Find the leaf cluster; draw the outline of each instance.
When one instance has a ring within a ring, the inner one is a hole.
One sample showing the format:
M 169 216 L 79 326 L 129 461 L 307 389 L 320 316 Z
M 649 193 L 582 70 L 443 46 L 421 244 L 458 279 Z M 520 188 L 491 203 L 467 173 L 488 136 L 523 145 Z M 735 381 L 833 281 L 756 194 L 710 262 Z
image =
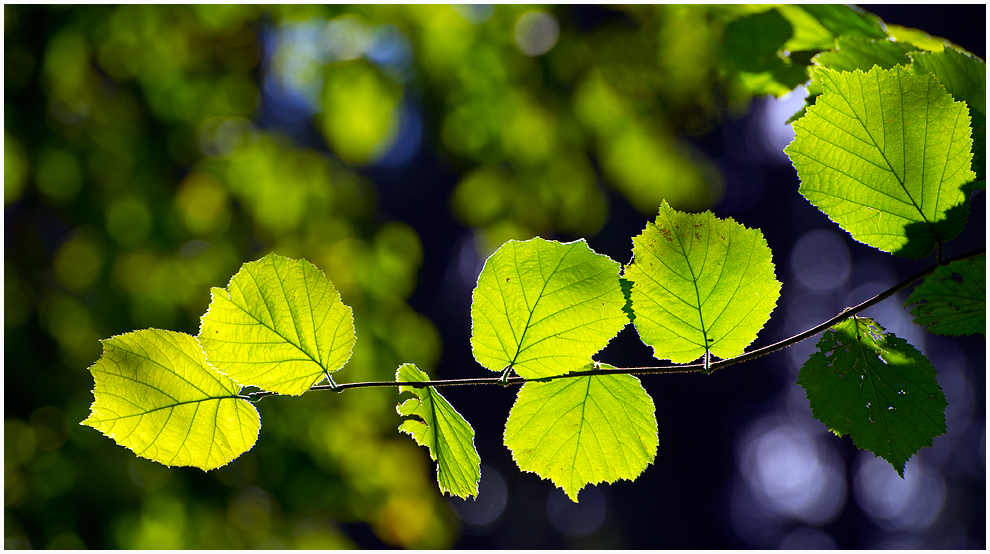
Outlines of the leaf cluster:
M 472 352 L 479 365 L 500 375 L 495 384 L 523 383 L 506 421 L 504 440 L 519 468 L 555 482 L 574 502 L 585 485 L 635 478 L 656 458 L 659 442 L 654 402 L 630 369 L 615 368 L 593 358 L 630 322 L 656 359 L 676 364 L 638 370 L 710 372 L 734 359 L 742 359 L 775 308 L 781 289 L 763 232 L 711 214 L 679 212 L 662 201 L 656 219 L 633 239 L 633 260 L 624 265 L 590 249 L 584 240 L 565 243 L 538 238 L 504 243 L 484 264 L 472 297 Z M 764 73 L 789 89 L 804 81 L 804 66 L 752 58 L 755 52 L 823 48 L 807 64 L 811 69 L 809 106 L 794 117 L 795 140 L 786 148 L 801 181 L 800 194 L 856 240 L 890 254 L 918 260 L 938 251 L 931 274 L 908 298 L 916 322 L 941 335 L 985 333 L 985 256 L 970 256 L 943 265 L 943 246 L 963 229 L 974 190 L 985 188 L 985 63 L 965 51 L 906 33 L 891 37 L 877 20 L 854 10 L 808 6 L 816 25 L 795 26 L 796 12 L 783 8 L 738 18 L 727 28 L 726 46 L 735 48 L 739 70 L 753 78 Z M 225 464 L 254 446 L 261 420 L 251 401 L 272 394 L 299 395 L 311 390 L 391 385 L 414 395 L 396 407 L 404 420 L 398 429 L 429 449 L 441 491 L 462 497 L 477 495 L 481 469 L 472 428 L 436 389 L 455 381 L 433 381 L 413 364 L 400 365 L 393 383 L 335 383 L 331 376 L 348 362 L 356 340 L 353 313 L 321 270 L 308 262 L 271 254 L 243 265 L 225 289 L 215 288 L 197 337 L 150 328 L 105 340 L 103 356 L 90 368 L 96 383 L 90 417 L 85 422 L 141 456 L 169 465 L 189 465 L 208 470 Z M 823 333 L 797 381 L 805 389 L 815 418 L 891 463 L 900 475 L 910 457 L 945 431 L 945 401 L 932 366 L 922 353 L 875 322 L 849 312 Z M 258 387 L 262 391 L 244 394 L 242 386 Z M 763 32 L 757 43 L 742 39 Z

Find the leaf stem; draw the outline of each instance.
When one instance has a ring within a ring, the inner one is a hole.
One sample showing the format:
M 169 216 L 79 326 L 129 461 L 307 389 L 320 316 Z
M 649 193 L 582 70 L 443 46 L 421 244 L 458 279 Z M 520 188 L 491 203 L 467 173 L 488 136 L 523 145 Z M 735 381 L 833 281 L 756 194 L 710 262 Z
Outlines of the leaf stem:
M 773 344 L 759 348 L 735 357 L 716 361 L 705 360 L 697 363 L 659 366 L 624 368 L 600 368 L 572 372 L 562 375 L 537 379 L 525 379 L 521 377 L 507 377 L 508 371 L 497 377 L 471 378 L 409 382 L 385 381 L 377 381 L 346 383 L 313 386 L 308 390 L 328 390 L 340 392 L 349 389 L 379 387 L 431 387 L 474 385 L 498 385 L 502 386 L 520 384 L 531 381 L 546 382 L 558 379 L 585 376 L 617 374 L 666 374 L 696 372 L 711 373 L 718 369 L 745 362 L 786 348 L 813 336 L 824 330 L 877 304 L 933 273 L 939 267 L 955 261 L 972 258 L 987 253 L 984 247 L 948 258 L 941 259 L 941 244 L 939 244 L 939 262 L 918 272 L 883 292 L 853 307 L 847 308 L 835 316 L 803 332 Z M 269 391 L 259 391 L 243 395 L 252 399 L 257 399 L 277 394 Z

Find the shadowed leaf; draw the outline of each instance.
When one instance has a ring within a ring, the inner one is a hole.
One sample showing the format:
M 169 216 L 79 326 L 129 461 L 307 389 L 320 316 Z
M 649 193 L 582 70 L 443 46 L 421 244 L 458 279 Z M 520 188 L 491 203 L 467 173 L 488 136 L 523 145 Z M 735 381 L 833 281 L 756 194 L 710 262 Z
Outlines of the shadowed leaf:
M 986 289 L 986 259 L 984 255 L 974 259 L 956 261 L 940 267 L 915 288 L 904 305 L 918 304 L 910 311 L 916 324 L 925 325 L 930 332 L 941 335 L 970 335 L 978 332 L 985 335 L 986 319 L 985 299 Z
M 801 368 L 798 382 L 806 391 L 814 417 L 827 425 L 829 429 L 839 435 L 849 434 L 857 447 L 867 449 L 891 463 L 901 476 L 908 459 L 922 447 L 931 446 L 933 437 L 946 433 L 944 410 L 947 404 L 936 378 L 936 372 L 926 357 L 907 342 L 886 331 L 875 322 L 866 318 L 850 318 L 825 331 L 817 345 L 818 349 Z

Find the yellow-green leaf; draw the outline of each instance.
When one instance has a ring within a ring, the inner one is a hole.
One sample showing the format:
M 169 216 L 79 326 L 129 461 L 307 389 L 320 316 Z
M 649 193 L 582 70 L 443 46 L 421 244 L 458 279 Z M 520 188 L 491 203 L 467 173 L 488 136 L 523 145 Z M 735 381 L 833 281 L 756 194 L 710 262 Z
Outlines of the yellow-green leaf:
M 95 381 L 94 398 L 90 415 L 82 424 L 93 427 L 140 456 L 171 466 L 193 466 L 208 470 L 223 466 L 254 446 L 260 429 L 260 417 L 254 405 L 239 396 L 240 385 L 207 364 L 205 354 L 194 336 L 171 331 L 144 329 L 102 340 L 104 353 L 90 369 Z
M 794 123 L 795 139 L 785 150 L 801 179 L 800 193 L 855 239 L 876 248 L 905 257 L 922 259 L 939 243 L 955 237 L 966 222 L 964 185 L 973 180 L 969 113 L 965 103 L 955 101 L 932 74 L 917 75 L 900 66 L 887 70 L 875 67 L 869 71 L 840 72 L 826 69 L 815 70 L 825 90 L 804 117 Z
M 240 383 L 283 394 L 298 395 L 347 363 L 356 339 L 351 308 L 342 303 L 339 294 L 321 271 L 308 261 L 285 258 L 272 253 L 259 260 L 244 264 L 225 289 L 213 288 L 211 306 L 202 318 L 199 337 L 210 363 Z
M 658 431 L 653 401 L 635 376 L 617 374 L 575 377 L 545 382 L 526 382 L 520 390 L 506 424 L 504 440 L 519 468 L 551 480 L 576 502 L 580 491 L 585 485 L 603 482 L 612 483 L 619 479 L 634 480 L 655 459 L 658 446 Z
M 643 233 L 633 238 L 633 262 L 626 266 L 624 278 L 632 282 L 631 300 L 635 326 L 643 342 L 654 348 L 654 357 L 680 363 L 690 362 L 707 353 L 723 358 L 741 355 L 767 321 L 779 295 L 780 283 L 775 279 L 771 253 L 759 229 L 749 229 L 731 219 L 720 220 L 710 212 L 691 214 L 674 210 L 664 202 L 654 223 L 648 223 Z
M 491 371 L 501 371 L 510 365 L 521 376 L 528 379 L 559 375 L 580 369 L 630 321 L 622 309 L 626 302 L 619 283 L 619 264 L 606 256 L 594 253 L 583 240 L 563 244 L 538 237 L 524 242 L 508 241 L 486 261 L 473 294 L 471 343 L 476 360 Z
M 417 398 L 409 398 L 397 406 L 397 413 L 402 416 L 415 416 L 401 423 L 399 430 L 409 435 L 419 444 L 428 448 L 432 459 L 437 462 L 437 478 L 440 490 L 462 498 L 477 496 L 480 479 L 480 458 L 474 444 L 475 433 L 470 425 L 434 387 L 399 386 L 400 392 L 412 392 Z M 396 382 L 424 382 L 430 380 L 428 375 L 413 364 L 404 364 L 397 369 Z

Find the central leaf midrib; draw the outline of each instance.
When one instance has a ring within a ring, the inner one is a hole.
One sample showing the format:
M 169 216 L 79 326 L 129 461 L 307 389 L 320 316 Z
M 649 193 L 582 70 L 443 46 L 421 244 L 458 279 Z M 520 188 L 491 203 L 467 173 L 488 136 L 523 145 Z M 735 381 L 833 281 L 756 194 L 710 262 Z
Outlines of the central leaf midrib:
M 322 370 L 327 371 L 321 362 L 313 358 L 313 356 L 299 345 L 290 340 L 276 329 L 267 325 L 252 313 L 245 307 L 238 304 L 232 299 L 228 292 L 228 297 L 232 304 L 240 309 L 246 314 L 256 321 L 260 325 L 268 329 L 281 338 L 287 343 L 291 345 L 304 354 L 312 361 L 318 365 Z M 281 360 L 275 363 L 280 363 L 285 360 Z
M 886 155 L 885 151 L 879 145 L 864 123 L 864 119 L 857 114 L 856 120 L 870 138 L 873 144 L 909 200 L 926 225 L 933 228 L 935 226 L 928 219 L 906 186 L 906 166 L 904 170 L 904 177 L 899 176 L 894 169 L 890 159 Z M 906 129 L 906 124 L 902 121 L 901 128 L 901 144 L 906 164 L 907 157 L 906 138 L 904 134 Z M 904 112 L 903 99 L 903 90 L 900 71 L 895 71 L 899 86 L 902 120 Z M 881 112 L 881 122 L 883 122 L 883 133 L 886 137 L 886 125 L 884 121 L 883 106 L 882 102 L 878 102 Z M 875 76 L 878 90 L 882 90 L 879 79 L 881 73 L 877 72 Z M 858 80 L 860 87 L 860 95 L 865 98 L 862 81 Z M 924 183 L 924 172 L 922 169 L 921 181 L 923 193 Z M 852 104 L 843 97 L 849 107 L 852 108 Z M 927 141 L 928 134 L 926 124 L 925 137 Z M 929 105 L 926 101 L 926 111 Z
M 691 275 L 691 281 L 695 291 L 696 295 L 697 308 L 701 330 L 703 337 L 703 347 L 707 355 L 710 351 L 708 341 L 707 332 L 704 321 L 703 313 L 700 296 L 700 292 L 698 288 L 698 277 L 695 276 L 690 258 L 684 246 L 683 236 L 679 233 L 676 233 L 676 227 L 673 231 L 677 237 L 681 252 L 684 258 L 689 271 Z M 695 219 L 690 218 L 692 226 Z M 668 224 L 673 222 L 668 217 Z M 708 234 L 710 239 L 710 228 Z M 706 258 L 708 252 L 706 247 Z

